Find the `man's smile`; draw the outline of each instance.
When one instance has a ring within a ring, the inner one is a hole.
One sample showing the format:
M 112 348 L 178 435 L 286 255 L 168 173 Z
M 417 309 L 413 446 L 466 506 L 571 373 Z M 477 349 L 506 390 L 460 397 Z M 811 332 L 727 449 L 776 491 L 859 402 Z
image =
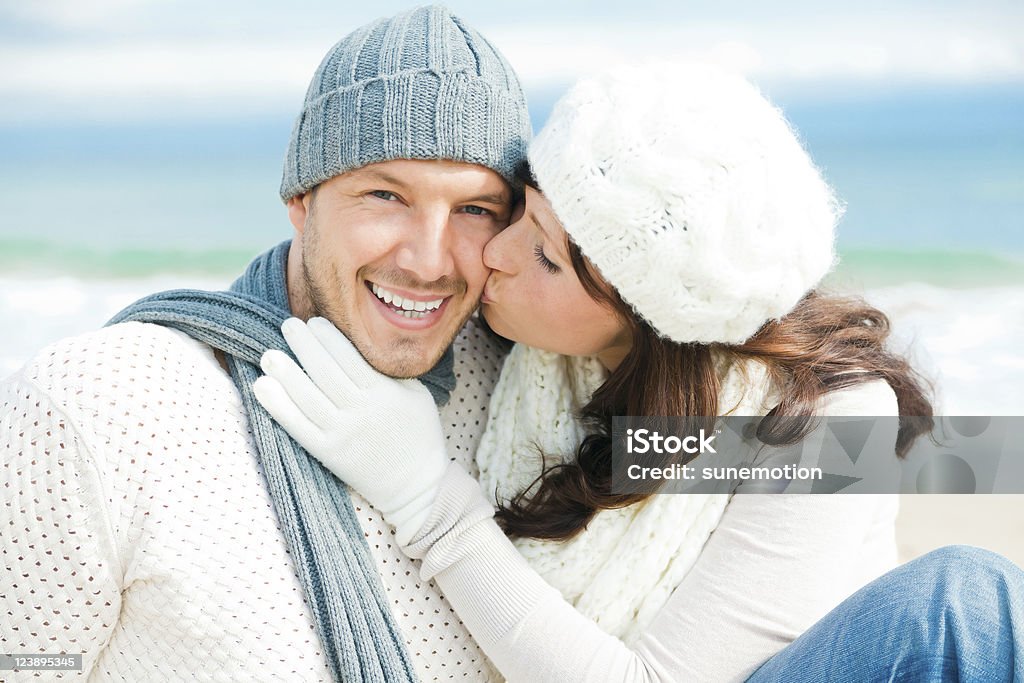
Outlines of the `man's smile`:
M 402 329 L 409 330 L 422 330 L 431 327 L 442 318 L 452 294 L 416 293 L 392 287 L 386 287 L 370 281 L 364 282 L 372 297 L 375 309 L 389 322 Z

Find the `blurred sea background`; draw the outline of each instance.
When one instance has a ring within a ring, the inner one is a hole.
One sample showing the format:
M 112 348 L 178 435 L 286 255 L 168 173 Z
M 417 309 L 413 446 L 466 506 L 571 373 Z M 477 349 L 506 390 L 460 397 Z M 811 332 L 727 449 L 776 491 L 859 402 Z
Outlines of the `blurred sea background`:
M 862 294 L 891 315 L 897 347 L 907 350 L 937 385 L 942 413 L 1024 415 L 1024 8 L 1018 3 L 869 2 L 837 8 L 803 1 L 761 6 L 751 1 L 682 6 L 664 2 L 528 2 L 509 4 L 448 3 L 502 49 L 523 77 L 536 130 L 542 126 L 556 98 L 578 76 L 610 62 L 663 57 L 697 57 L 745 72 L 784 110 L 848 208 L 837 238 L 842 261 L 827 283 L 834 290 Z M 133 0 L 46 0 L 0 4 L 0 322 L 0 377 L 14 371 L 39 348 L 61 337 L 96 328 L 131 300 L 156 290 L 183 287 L 224 288 L 254 255 L 290 235 L 291 228 L 277 193 L 282 157 L 306 84 L 328 46 L 368 19 L 404 9 L 405 3 L 342 4 L 316 1 L 284 6 L 277 3 Z

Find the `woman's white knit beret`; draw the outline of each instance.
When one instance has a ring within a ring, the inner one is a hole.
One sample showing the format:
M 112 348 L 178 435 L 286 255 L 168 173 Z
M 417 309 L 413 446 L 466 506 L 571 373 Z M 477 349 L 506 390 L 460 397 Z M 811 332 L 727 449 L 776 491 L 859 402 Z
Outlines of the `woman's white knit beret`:
M 702 64 L 663 64 L 621 68 L 578 82 L 556 105 L 547 124 L 528 149 L 532 172 L 567 232 L 601 274 L 659 334 L 678 342 L 743 343 L 768 321 L 782 317 L 829 271 L 834 262 L 834 229 L 841 211 L 832 193 L 780 111 L 743 78 Z

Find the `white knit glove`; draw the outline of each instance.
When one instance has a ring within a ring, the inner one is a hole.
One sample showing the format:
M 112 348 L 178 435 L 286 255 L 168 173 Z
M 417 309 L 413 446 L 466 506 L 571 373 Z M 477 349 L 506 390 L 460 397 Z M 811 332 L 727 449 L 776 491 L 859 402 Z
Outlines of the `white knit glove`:
M 302 364 L 302 369 L 285 353 L 270 349 L 261 357 L 261 366 L 266 375 L 254 382 L 253 391 L 262 405 L 298 443 L 384 515 L 385 519 L 396 528 L 397 541 L 404 546 L 424 523 L 449 463 L 437 408 L 426 386 L 414 379 L 397 380 L 383 375 L 371 367 L 343 334 L 324 318 L 313 318 L 307 323 L 293 317 L 282 323 L 282 331 L 289 347 Z

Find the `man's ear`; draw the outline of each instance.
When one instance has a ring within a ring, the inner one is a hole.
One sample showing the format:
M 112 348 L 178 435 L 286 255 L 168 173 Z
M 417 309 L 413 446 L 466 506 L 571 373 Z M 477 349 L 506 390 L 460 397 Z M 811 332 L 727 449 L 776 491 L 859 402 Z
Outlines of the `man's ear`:
M 297 195 L 288 200 L 287 205 L 289 219 L 298 235 L 303 234 L 308 212 L 309 193 L 305 194 Z

